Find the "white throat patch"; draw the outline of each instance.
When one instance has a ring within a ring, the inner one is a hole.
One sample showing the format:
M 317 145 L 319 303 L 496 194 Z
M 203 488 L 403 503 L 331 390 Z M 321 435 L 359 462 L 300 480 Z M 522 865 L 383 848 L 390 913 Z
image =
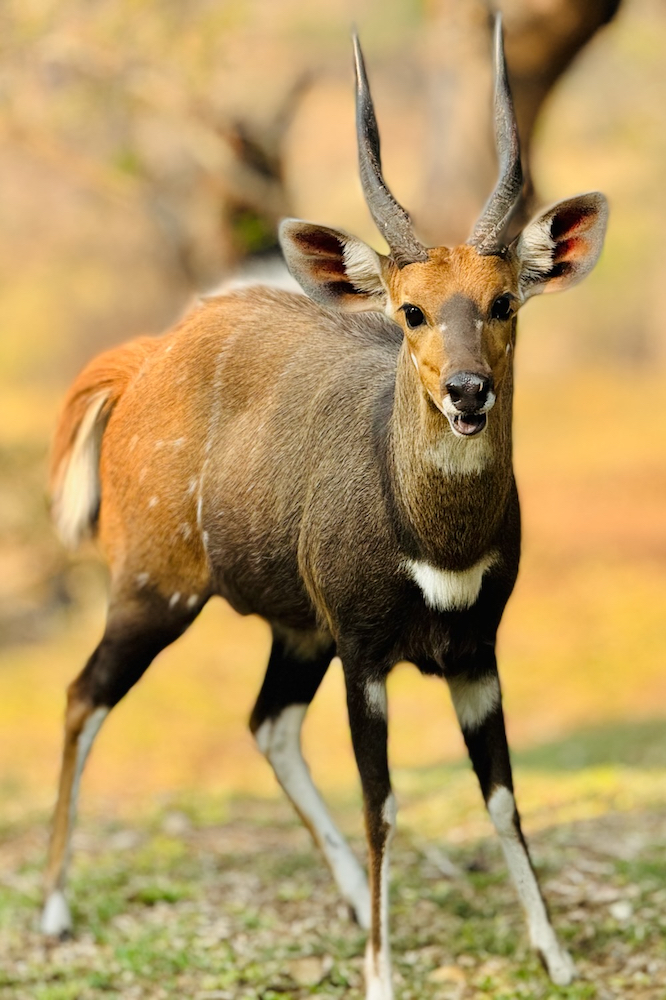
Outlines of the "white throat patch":
M 426 452 L 426 458 L 440 471 L 447 476 L 458 475 L 462 476 L 471 475 L 478 475 L 482 473 L 490 461 L 492 454 L 491 443 L 487 428 L 480 435 L 470 438 L 463 438 L 457 437 L 451 432 L 443 433 L 441 439 Z
M 463 610 L 474 604 L 480 592 L 484 575 L 496 560 L 496 552 L 491 552 L 466 570 L 458 571 L 439 569 L 424 561 L 406 560 L 405 565 L 409 574 L 422 591 L 426 604 L 433 609 L 441 611 Z

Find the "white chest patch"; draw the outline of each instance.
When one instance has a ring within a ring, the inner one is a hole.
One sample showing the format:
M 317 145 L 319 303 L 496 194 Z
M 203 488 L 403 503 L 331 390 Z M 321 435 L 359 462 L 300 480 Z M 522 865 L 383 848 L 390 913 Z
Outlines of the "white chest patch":
M 414 560 L 407 560 L 405 564 L 410 575 L 422 591 L 426 604 L 433 609 L 443 611 L 462 610 L 473 605 L 479 595 L 484 575 L 496 560 L 496 552 L 491 552 L 471 567 L 462 571 L 441 570 L 425 562 Z

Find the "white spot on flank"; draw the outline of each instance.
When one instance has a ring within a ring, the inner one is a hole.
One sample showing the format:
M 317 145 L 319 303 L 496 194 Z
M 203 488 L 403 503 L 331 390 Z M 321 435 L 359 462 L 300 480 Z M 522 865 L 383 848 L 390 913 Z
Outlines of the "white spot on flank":
M 169 344 L 165 349 L 165 353 L 169 353 L 173 348 L 173 344 Z
M 148 503 L 148 508 L 152 508 L 157 505 L 158 501 L 158 497 L 156 496 L 152 496 L 154 497 L 151 497 Z
M 179 448 L 180 447 L 185 443 L 186 439 L 185 437 L 180 437 L 176 439 L 175 439 L 171 442 L 173 447 Z
M 457 571 L 439 569 L 426 562 L 414 560 L 405 560 L 405 566 L 409 574 L 422 591 L 426 604 L 433 609 L 443 611 L 461 610 L 469 607 L 475 603 L 481 589 L 483 576 L 496 560 L 496 553 L 490 552 L 467 570 Z
M 185 539 L 189 538 L 192 530 L 190 525 L 184 522 L 179 525 L 179 530 Z
M 149 573 L 145 572 L 141 572 L 135 576 L 135 581 L 139 589 L 140 589 L 146 586 L 149 580 Z
M 155 442 L 154 446 L 156 450 L 160 449 L 164 446 L 165 442 L 161 439 L 160 439 Z
M 173 593 L 169 601 L 169 608 L 174 608 L 179 601 L 182 594 L 178 591 Z
M 370 923 L 370 901 L 367 881 L 362 868 L 332 820 L 312 781 L 309 770 L 302 756 L 300 742 L 300 733 L 307 705 L 291 705 L 284 709 L 277 718 L 264 720 L 255 733 L 255 738 L 260 750 L 268 759 L 280 784 L 310 828 L 329 865 L 342 896 L 354 909 L 361 926 L 367 929 Z
M 386 685 L 385 681 L 379 681 L 371 680 L 366 683 L 364 694 L 369 713 L 377 717 L 383 718 L 387 718 L 387 700 Z
M 189 480 L 187 492 L 189 494 L 193 494 L 196 490 L 198 483 L 198 478 L 192 478 Z
M 552 981 L 559 985 L 568 985 L 575 974 L 575 968 L 569 954 L 560 946 L 550 922 L 540 890 L 525 847 L 518 834 L 514 823 L 515 801 L 510 789 L 499 785 L 492 793 L 487 804 L 488 812 L 498 833 L 510 873 L 526 915 L 532 945 L 543 957 Z
M 471 680 L 464 677 L 455 677 L 448 680 L 451 696 L 458 719 L 462 728 L 469 731 L 478 728 L 488 716 L 500 703 L 500 689 L 497 677 L 493 673 L 479 680 Z
M 202 540 L 204 548 L 207 552 L 209 541 L 209 535 L 208 531 L 203 531 L 202 536 Z
M 193 594 L 188 598 L 187 603 L 187 608 L 192 609 L 197 603 L 199 599 L 199 594 Z

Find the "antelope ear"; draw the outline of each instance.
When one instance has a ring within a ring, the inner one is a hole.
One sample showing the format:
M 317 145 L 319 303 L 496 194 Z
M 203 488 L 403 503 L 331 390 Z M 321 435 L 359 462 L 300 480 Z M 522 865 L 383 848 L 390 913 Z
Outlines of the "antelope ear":
M 388 261 L 360 240 L 343 232 L 293 219 L 286 219 L 279 226 L 279 239 L 289 271 L 311 298 L 322 305 L 344 311 L 384 311 L 388 298 L 383 276 Z
M 519 261 L 519 286 L 523 300 L 540 293 L 563 290 L 574 285 L 584 278 L 596 263 L 602 249 L 608 214 L 608 205 L 605 197 L 596 191 L 559 202 L 531 221 L 511 245 Z

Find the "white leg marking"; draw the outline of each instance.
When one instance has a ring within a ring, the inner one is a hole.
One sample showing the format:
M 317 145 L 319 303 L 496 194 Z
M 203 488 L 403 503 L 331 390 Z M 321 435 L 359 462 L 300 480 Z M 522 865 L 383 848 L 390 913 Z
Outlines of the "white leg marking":
M 386 685 L 385 681 L 368 681 L 365 687 L 365 697 L 367 708 L 373 716 L 387 719 L 387 700 Z
M 464 677 L 455 677 L 448 680 L 450 692 L 460 725 L 463 729 L 470 730 L 477 729 L 500 703 L 500 689 L 497 677 L 492 674 L 478 680 L 470 680 Z
M 69 860 L 70 840 L 75 820 L 81 775 L 94 740 L 109 710 L 105 707 L 101 707 L 92 712 L 79 735 L 75 768 L 70 800 L 66 852 L 60 881 L 61 885 L 64 881 Z M 44 934 L 50 936 L 60 936 L 70 931 L 72 926 L 70 912 L 61 887 L 56 889 L 48 896 L 41 918 L 41 929 Z
M 541 893 L 524 846 L 519 837 L 514 826 L 515 802 L 513 795 L 506 787 L 499 786 L 494 790 L 488 801 L 488 811 L 499 836 L 511 876 L 526 914 L 531 942 L 533 946 L 544 958 L 551 980 L 558 985 L 568 985 L 575 976 L 575 967 L 569 955 L 560 945 L 550 922 Z
M 370 897 L 365 873 L 332 820 L 314 784 L 301 752 L 300 735 L 303 720 L 307 709 L 307 705 L 291 705 L 284 709 L 277 719 L 267 719 L 256 731 L 255 738 L 260 749 L 270 762 L 280 784 L 310 828 L 331 870 L 342 896 L 353 908 L 360 925 L 367 930 L 370 924 Z
M 393 996 L 392 986 L 389 938 L 389 849 L 396 822 L 397 813 L 395 799 L 392 792 L 384 804 L 382 816 L 388 828 L 382 859 L 380 878 L 380 948 L 378 952 L 373 951 L 372 940 L 368 942 L 365 959 L 366 991 L 366 1000 L 392 1000 Z
M 84 725 L 78 740 L 76 765 L 70 801 L 69 830 L 67 835 L 71 836 L 72 828 L 75 820 L 81 776 L 93 743 L 109 711 L 108 707 L 100 707 L 92 712 Z
M 497 557 L 496 552 L 490 552 L 471 567 L 463 571 L 441 570 L 426 562 L 409 559 L 405 561 L 406 570 L 422 591 L 426 604 L 431 608 L 442 611 L 464 609 L 474 604 L 480 592 L 484 575 L 495 562 Z
M 43 934 L 50 937 L 61 937 L 70 932 L 72 928 L 72 920 L 68 905 L 63 894 L 60 890 L 54 890 L 47 898 L 41 917 L 40 928 Z

